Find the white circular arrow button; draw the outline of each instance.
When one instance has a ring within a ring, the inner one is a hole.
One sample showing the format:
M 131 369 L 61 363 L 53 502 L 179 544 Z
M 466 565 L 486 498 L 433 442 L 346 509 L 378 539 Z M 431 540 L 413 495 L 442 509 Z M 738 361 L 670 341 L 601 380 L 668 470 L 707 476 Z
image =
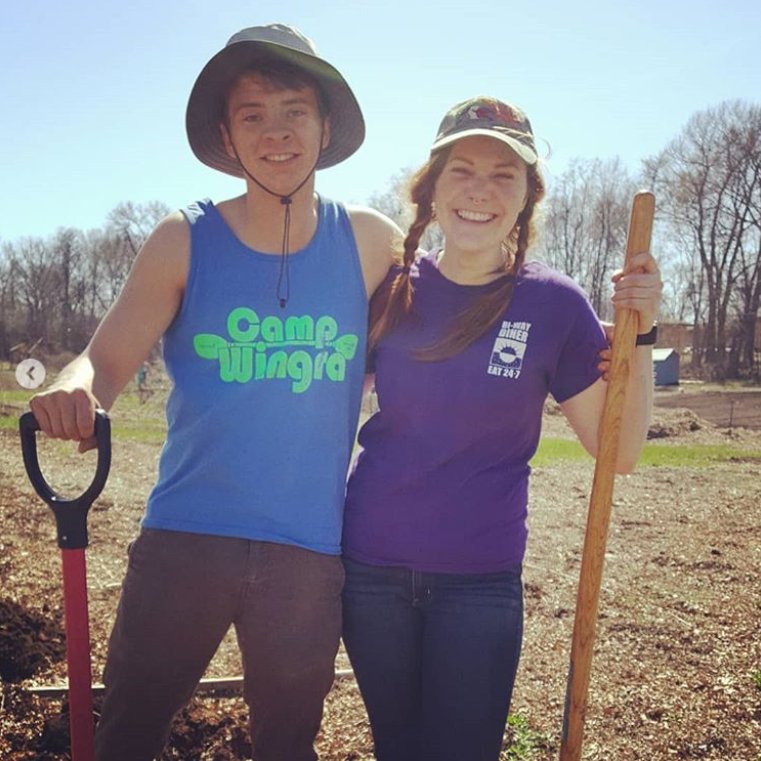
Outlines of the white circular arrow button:
M 29 358 L 21 361 L 17 366 L 15 372 L 16 379 L 19 385 L 26 389 L 34 389 L 39 387 L 45 382 L 46 372 L 44 365 L 39 361 L 33 358 Z

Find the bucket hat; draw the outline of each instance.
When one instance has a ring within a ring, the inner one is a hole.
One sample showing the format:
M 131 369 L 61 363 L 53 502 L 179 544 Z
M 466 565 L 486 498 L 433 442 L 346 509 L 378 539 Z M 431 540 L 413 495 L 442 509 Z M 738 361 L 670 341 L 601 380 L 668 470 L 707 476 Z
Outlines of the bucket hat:
M 519 108 L 493 98 L 481 96 L 467 100 L 456 105 L 447 112 L 440 125 L 431 150 L 433 152 L 463 138 L 476 135 L 492 137 L 505 143 L 511 148 L 528 164 L 536 164 L 538 157 L 531 124 L 523 111 Z
M 199 75 L 190 94 L 186 114 L 186 129 L 191 148 L 198 159 L 209 166 L 237 177 L 243 177 L 244 173 L 238 162 L 226 153 L 220 131 L 220 123 L 223 116 L 224 98 L 231 83 L 240 73 L 253 64 L 263 61 L 283 61 L 302 69 L 315 79 L 327 103 L 331 124 L 331 137 L 329 145 L 323 150 L 316 165 L 317 169 L 329 167 L 339 163 L 354 153 L 362 144 L 365 134 L 364 120 L 355 96 L 341 74 L 330 64 L 318 56 L 314 43 L 295 28 L 280 23 L 243 29 L 231 37 L 224 48 L 211 58 Z

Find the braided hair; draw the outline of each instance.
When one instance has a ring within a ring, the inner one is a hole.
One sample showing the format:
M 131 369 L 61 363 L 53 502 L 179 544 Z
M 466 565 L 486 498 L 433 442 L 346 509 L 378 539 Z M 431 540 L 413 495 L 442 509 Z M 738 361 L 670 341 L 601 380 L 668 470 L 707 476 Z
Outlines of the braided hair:
M 415 358 L 422 361 L 440 361 L 458 354 L 498 322 L 510 301 L 517 274 L 525 262 L 526 252 L 535 235 L 534 209 L 544 196 L 545 190 L 544 181 L 536 164 L 527 165 L 527 201 L 503 247 L 507 255 L 505 273 L 498 287 L 490 289 L 479 296 L 464 310 L 454 316 L 445 335 L 434 344 L 416 352 Z M 392 332 L 413 309 L 413 289 L 410 273 L 418 249 L 419 241 L 434 217 L 433 199 L 436 183 L 447 161 L 451 146 L 432 154 L 427 163 L 416 172 L 411 181 L 410 196 L 416 210 L 415 216 L 404 242 L 401 271 L 377 291 L 370 304 L 370 321 L 369 348 L 373 349 L 384 336 Z

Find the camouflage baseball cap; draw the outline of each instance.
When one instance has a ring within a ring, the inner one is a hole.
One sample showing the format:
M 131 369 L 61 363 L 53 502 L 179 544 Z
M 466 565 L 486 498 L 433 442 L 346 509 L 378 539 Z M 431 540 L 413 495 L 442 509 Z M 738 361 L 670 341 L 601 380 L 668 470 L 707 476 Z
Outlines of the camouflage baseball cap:
M 456 105 L 448 111 L 441 123 L 431 151 L 433 152 L 466 137 L 479 135 L 491 137 L 502 141 L 511 148 L 528 164 L 536 164 L 538 157 L 530 122 L 522 110 L 514 106 L 490 97 L 475 97 Z

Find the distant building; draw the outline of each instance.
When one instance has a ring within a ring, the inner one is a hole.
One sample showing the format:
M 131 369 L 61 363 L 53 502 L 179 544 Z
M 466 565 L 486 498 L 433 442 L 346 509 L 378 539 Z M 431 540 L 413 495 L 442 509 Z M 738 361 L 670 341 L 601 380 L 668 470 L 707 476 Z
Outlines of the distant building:
M 653 360 L 655 375 L 655 385 L 660 386 L 679 385 L 680 380 L 680 356 L 678 351 L 674 348 L 655 348 L 653 351 Z

